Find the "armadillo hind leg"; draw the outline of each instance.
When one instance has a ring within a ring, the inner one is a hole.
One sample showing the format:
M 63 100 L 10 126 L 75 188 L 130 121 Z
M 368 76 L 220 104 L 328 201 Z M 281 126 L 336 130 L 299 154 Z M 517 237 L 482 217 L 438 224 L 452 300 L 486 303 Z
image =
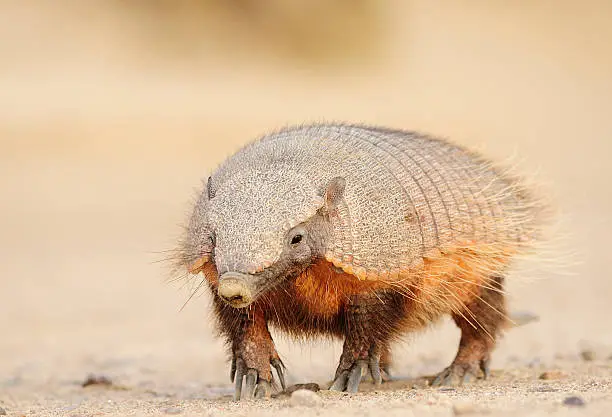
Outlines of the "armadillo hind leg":
M 493 277 L 485 286 L 481 287 L 479 294 L 475 294 L 470 302 L 465 303 L 464 308 L 451 316 L 461 331 L 461 338 L 457 354 L 451 365 L 438 374 L 432 383 L 433 386 L 450 385 L 462 385 L 473 381 L 479 377 L 486 379 L 489 375 L 490 354 L 494 347 L 497 336 L 507 320 L 503 290 L 503 277 Z
M 403 314 L 402 314 L 405 303 L 404 297 L 400 293 L 383 291 L 375 294 L 355 295 L 350 298 L 345 308 L 344 327 L 345 339 L 342 354 L 330 390 L 352 392 L 357 392 L 363 376 L 369 373 L 376 385 L 389 379 L 388 368 L 390 364 L 389 343 L 392 336 L 397 333 Z

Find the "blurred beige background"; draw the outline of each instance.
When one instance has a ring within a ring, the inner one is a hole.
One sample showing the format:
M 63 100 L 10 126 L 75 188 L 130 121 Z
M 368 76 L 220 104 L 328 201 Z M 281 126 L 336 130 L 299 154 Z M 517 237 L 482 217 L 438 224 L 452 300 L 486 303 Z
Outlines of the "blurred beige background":
M 126 381 L 188 387 L 229 382 L 222 344 L 212 336 L 207 293 L 195 298 L 179 313 L 190 289 L 164 283 L 167 275 L 155 252 L 171 248 L 199 184 L 224 158 L 261 133 L 289 123 L 325 120 L 345 120 L 427 131 L 479 149 L 498 160 L 517 154 L 527 172 L 538 171 L 566 216 L 571 246 L 581 263 L 558 275 L 555 268 L 534 281 L 517 274 L 510 283 L 512 309 L 533 311 L 541 316 L 540 322 L 509 332 L 494 356 L 494 368 L 577 353 L 585 344 L 605 352 L 612 352 L 610 240 L 612 121 L 612 3 L 607 1 L 364 1 L 352 2 L 245 0 L 196 2 L 176 1 L 156 2 L 1 1 L 0 10 L 0 388 L 23 384 L 30 388 L 57 381 L 82 379 L 87 372 L 104 372 Z M 441 369 L 454 355 L 458 332 L 447 323 L 397 348 L 396 374 L 412 376 Z M 337 342 L 300 346 L 283 339 L 279 347 L 294 381 L 330 378 L 341 350 Z

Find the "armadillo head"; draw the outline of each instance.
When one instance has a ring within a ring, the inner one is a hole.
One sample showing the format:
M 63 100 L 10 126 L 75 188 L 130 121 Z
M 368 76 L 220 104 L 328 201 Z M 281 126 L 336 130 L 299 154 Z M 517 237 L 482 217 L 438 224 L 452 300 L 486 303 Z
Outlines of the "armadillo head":
M 206 215 L 207 227 L 193 227 L 199 230 L 207 229 L 214 238 L 212 255 L 219 277 L 217 292 L 221 298 L 233 307 L 241 308 L 249 305 L 262 294 L 288 279 L 296 276 L 305 270 L 317 257 L 322 256 L 330 233 L 329 223 L 325 220 L 326 192 L 324 187 L 323 193 L 302 174 L 284 169 L 272 169 L 263 171 L 250 171 L 238 174 L 212 190 L 210 185 L 205 193 L 208 197 Z M 339 196 L 338 187 L 344 188 L 343 179 L 336 179 L 332 186 L 335 195 Z

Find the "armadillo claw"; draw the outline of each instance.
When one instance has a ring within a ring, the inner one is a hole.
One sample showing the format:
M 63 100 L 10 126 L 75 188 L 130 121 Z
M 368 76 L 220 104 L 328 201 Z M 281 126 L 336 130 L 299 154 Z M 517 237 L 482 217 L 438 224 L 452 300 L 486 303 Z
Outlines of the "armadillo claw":
M 233 358 L 232 362 L 231 371 L 231 381 L 236 383 L 235 384 L 234 400 L 237 401 L 241 399 L 242 387 L 243 382 L 243 378 L 246 372 L 246 366 L 244 362 L 241 358 Z
M 480 368 L 483 374 L 483 379 L 486 380 L 490 377 L 490 361 L 489 359 L 485 359 L 480 361 Z
M 449 366 L 439 373 L 436 377 L 431 384 L 432 387 L 449 386 L 455 386 L 460 385 L 460 377 L 457 372 L 453 371 L 453 367 Z
M 343 370 L 338 372 L 334 381 L 329 389 L 332 391 L 342 391 L 352 393 L 356 393 L 358 389 L 363 377 L 369 369 L 375 384 L 380 384 L 382 380 L 381 369 L 380 371 L 379 360 L 372 358 L 369 360 L 357 360 L 349 370 Z
M 345 390 L 349 376 L 349 372 L 347 371 L 341 371 L 336 377 L 329 389 L 331 391 L 337 391 L 341 392 Z
M 270 382 L 263 380 L 259 380 L 258 384 L 257 382 L 257 387 L 254 394 L 255 399 L 259 399 L 270 398 L 272 393 L 272 386 Z
M 482 370 L 485 380 L 489 375 L 489 366 L 488 361 L 484 360 L 474 363 L 465 364 L 461 363 L 454 363 L 438 374 L 431 384 L 433 387 L 448 386 L 458 386 L 468 384 L 477 379 L 480 370 Z
M 271 361 L 271 365 L 275 368 L 281 385 L 282 390 L 285 391 L 286 389 L 286 385 L 284 373 L 284 365 L 280 359 L 278 358 L 273 358 Z
M 242 399 L 254 399 L 254 396 L 258 378 L 258 372 L 254 369 L 248 369 L 246 374 L 244 391 Z
M 365 360 L 361 360 L 356 362 L 351 371 L 349 377 L 347 384 L 346 391 L 350 393 L 356 393 L 363 376 L 368 367 L 368 362 L 364 361 Z
M 272 383 L 259 377 L 259 372 L 255 369 L 247 367 L 243 359 L 239 357 L 232 359 L 231 369 L 230 373 L 231 379 L 235 384 L 234 401 L 270 398 L 272 393 Z M 277 358 L 273 358 L 270 363 L 276 370 L 283 390 L 285 390 L 286 384 L 284 374 L 284 366 L 281 360 Z
M 375 385 L 379 385 L 382 383 L 383 379 L 380 367 L 380 357 L 378 356 L 374 356 L 370 358 L 369 367 L 372 378 Z

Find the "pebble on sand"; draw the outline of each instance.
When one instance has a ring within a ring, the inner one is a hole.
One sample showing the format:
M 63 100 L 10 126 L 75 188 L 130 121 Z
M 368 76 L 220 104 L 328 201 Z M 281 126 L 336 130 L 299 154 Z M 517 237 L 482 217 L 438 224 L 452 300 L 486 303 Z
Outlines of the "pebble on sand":
M 582 350 L 580 354 L 581 358 L 585 361 L 594 361 L 596 358 L 596 353 L 592 350 Z
M 563 404 L 564 405 L 574 407 L 581 407 L 585 405 L 585 401 L 581 398 L 577 396 L 569 396 L 564 399 Z
M 539 379 L 544 380 L 556 380 L 565 378 L 567 375 L 564 373 L 560 371 L 546 371 L 541 374 L 540 373 Z
M 166 414 L 173 415 L 181 414 L 183 410 L 181 408 L 175 407 L 171 407 L 164 410 L 165 415 Z
M 7 414 L 6 410 L 0 407 L 0 415 L 7 415 Z
M 93 385 L 105 386 L 109 386 L 113 385 L 113 384 L 112 380 L 108 377 L 104 375 L 89 374 L 81 385 L 83 387 L 87 387 Z
M 286 388 L 284 392 L 288 395 L 290 395 L 294 392 L 301 389 L 307 390 L 315 392 L 319 392 L 320 390 L 320 386 L 316 383 L 304 383 L 300 384 L 295 384 Z
M 323 401 L 318 394 L 312 391 L 304 389 L 299 389 L 292 393 L 288 403 L 292 406 L 316 407 L 322 405 Z

